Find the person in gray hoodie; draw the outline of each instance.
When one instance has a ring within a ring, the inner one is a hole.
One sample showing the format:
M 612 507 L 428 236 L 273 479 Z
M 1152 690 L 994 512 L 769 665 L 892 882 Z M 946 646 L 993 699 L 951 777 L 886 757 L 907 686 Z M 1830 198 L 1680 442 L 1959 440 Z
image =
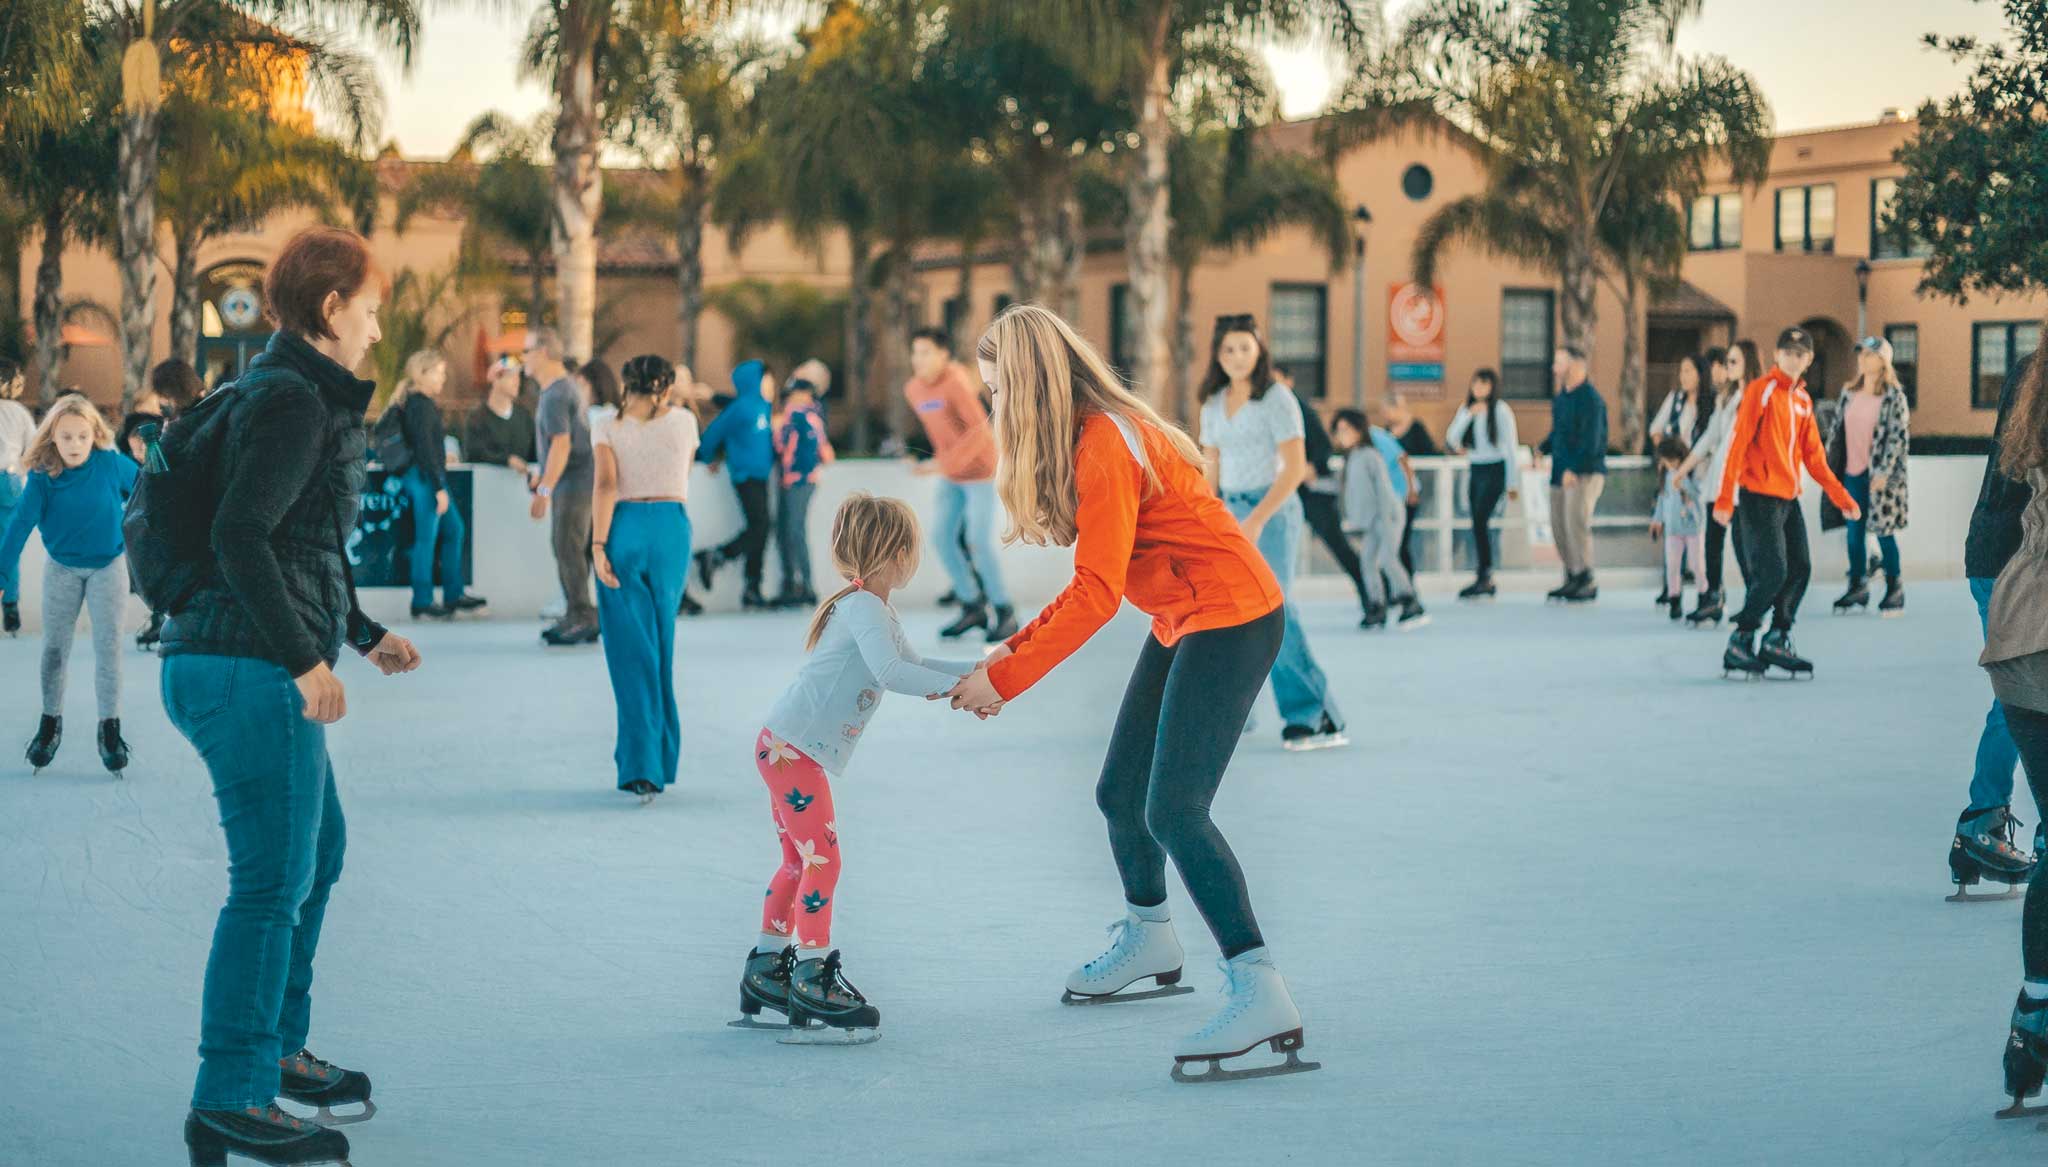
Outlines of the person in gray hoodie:
M 1368 598 L 1362 628 L 1373 629 L 1385 626 L 1389 601 L 1400 607 L 1397 628 L 1410 631 L 1429 621 L 1411 577 L 1399 559 L 1406 518 L 1406 499 L 1395 492 L 1383 458 L 1368 439 L 1369 422 L 1362 412 L 1349 408 L 1335 414 L 1331 432 L 1333 444 L 1344 458 L 1340 499 L 1342 528 L 1360 543 L 1360 557 Z

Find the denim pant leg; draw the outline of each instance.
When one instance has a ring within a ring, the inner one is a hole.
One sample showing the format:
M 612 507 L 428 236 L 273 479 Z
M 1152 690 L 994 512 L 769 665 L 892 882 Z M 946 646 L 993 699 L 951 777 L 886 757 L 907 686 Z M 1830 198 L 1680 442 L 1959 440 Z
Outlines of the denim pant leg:
M 1986 716 L 1977 747 L 1967 809 L 1973 811 L 2008 805 L 2012 797 L 2019 753 L 2008 729 L 2001 704 L 1994 698 Z M 1980 617 L 1980 630 L 1988 626 L 1988 607 L 1995 583 L 1993 578 L 1971 578 L 1968 583 Z
M 1867 470 L 1864 474 L 1844 476 L 1842 484 L 1866 518 L 1848 519 L 1845 523 L 1849 578 L 1853 581 L 1865 579 L 1868 573 L 1867 550 L 1867 518 L 1870 508 L 1870 476 Z
M 324 727 L 304 718 L 301 694 L 282 668 L 253 658 L 180 655 L 167 658 L 161 670 L 161 692 L 170 721 L 195 746 L 209 770 L 228 848 L 229 892 L 215 929 L 202 992 L 200 1066 L 192 1104 L 202 1109 L 239 1109 L 270 1104 L 279 1092 L 284 1013 L 288 983 L 299 988 L 294 1034 L 303 1042 L 304 1010 L 325 890 L 340 867 L 343 829 L 323 832 L 323 814 L 332 796 L 332 773 L 325 746 Z M 312 928 L 301 933 L 310 907 Z
M 313 885 L 300 909 L 298 926 L 295 930 L 278 1029 L 281 1056 L 290 1056 L 306 1046 L 310 1022 L 313 964 L 332 887 L 341 874 L 346 846 L 346 825 L 330 760 L 323 751 L 326 773 L 315 853 Z
M 4 532 L 17 507 L 19 494 L 18 480 L 0 472 L 0 532 Z M 9 602 L 18 603 L 20 598 L 18 561 L 12 563 L 0 564 L 0 596 Z
M 980 579 L 986 602 L 996 607 L 1009 607 L 1010 598 L 1005 586 L 998 557 L 996 533 L 997 497 L 993 480 L 962 484 L 961 489 L 965 497 L 965 539 L 973 571 Z
M 650 568 L 655 552 L 655 532 L 650 513 L 654 504 L 626 502 L 616 506 L 605 550 L 620 585 L 614 589 L 600 582 L 596 593 L 602 632 L 601 645 L 615 700 L 616 714 L 615 761 L 617 786 L 622 789 L 638 779 L 663 784 L 658 726 L 661 722 L 657 624 L 673 625 L 674 605 L 663 611 L 657 605 Z
M 1287 599 L 1282 644 L 1270 674 L 1276 705 L 1284 724 L 1317 727 L 1325 714 L 1341 730 L 1345 721 L 1328 692 L 1327 680 L 1313 656 L 1291 595 L 1303 528 L 1303 515 L 1298 498 L 1291 497 L 1270 517 L 1257 542 L 1261 553 L 1274 572 Z M 1239 519 L 1255 508 L 1257 500 L 1248 496 L 1234 496 L 1228 503 Z
M 451 498 L 449 510 L 440 517 L 437 541 L 443 601 L 451 606 L 463 598 L 465 590 L 462 561 L 466 537 L 465 525 Z
M 406 471 L 401 481 L 413 520 L 413 537 L 408 556 L 408 564 L 413 607 L 427 607 L 433 603 L 433 576 L 434 552 L 439 534 L 440 518 L 436 511 L 434 492 L 420 471 L 416 468 Z
M 982 602 L 981 590 L 962 545 L 962 535 L 967 519 L 967 495 L 964 486 L 942 478 L 935 492 L 936 516 L 931 532 L 934 549 L 951 583 L 954 593 L 964 605 Z
M 800 592 L 812 587 L 807 530 L 807 518 L 811 500 L 816 488 L 812 482 L 800 481 L 780 487 L 776 512 L 778 557 L 781 571 L 781 589 L 786 593 Z

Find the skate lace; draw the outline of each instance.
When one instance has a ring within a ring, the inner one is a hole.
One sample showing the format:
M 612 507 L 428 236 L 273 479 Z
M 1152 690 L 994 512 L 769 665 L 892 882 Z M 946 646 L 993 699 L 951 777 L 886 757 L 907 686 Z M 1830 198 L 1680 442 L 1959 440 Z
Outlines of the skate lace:
M 1225 979 L 1219 990 L 1226 998 L 1225 1006 L 1195 1037 L 1202 1038 L 1212 1036 L 1236 1020 L 1251 1005 L 1253 981 L 1249 966 L 1239 966 L 1224 958 L 1216 963 Z
M 340 1077 L 342 1072 L 338 1067 L 321 1059 L 302 1048 L 298 1053 L 282 1061 L 289 1062 L 294 1073 L 323 1081 L 332 1081 Z
M 821 982 L 828 996 L 834 991 L 838 991 L 855 1003 L 866 1004 L 866 998 L 843 974 L 839 952 L 835 949 L 827 957 L 822 971 Z
M 1084 971 L 1092 976 L 1115 969 L 1129 960 L 1136 949 L 1135 943 L 1131 943 L 1132 931 L 1127 918 L 1120 918 L 1105 929 L 1111 940 L 1110 948 L 1086 965 Z

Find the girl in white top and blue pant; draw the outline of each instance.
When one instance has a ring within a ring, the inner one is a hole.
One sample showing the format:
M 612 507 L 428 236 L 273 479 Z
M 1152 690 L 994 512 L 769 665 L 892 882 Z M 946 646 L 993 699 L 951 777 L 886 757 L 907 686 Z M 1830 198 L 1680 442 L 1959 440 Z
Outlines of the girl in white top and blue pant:
M 599 580 L 598 603 L 602 644 L 617 706 L 617 786 L 647 802 L 674 782 L 679 763 L 680 727 L 673 680 L 675 617 L 684 592 L 690 560 L 691 526 L 686 507 L 688 481 L 699 439 L 695 415 L 666 401 L 677 376 L 673 367 L 660 356 L 644 355 L 627 362 L 623 372 L 625 398 L 618 412 L 592 430 L 597 482 L 593 499 L 593 562 Z
M 1459 593 L 1461 599 L 1482 599 L 1497 593 L 1492 578 L 1495 552 L 1490 524 L 1504 495 L 1512 497 L 1519 492 L 1518 437 L 1513 410 L 1499 399 L 1499 377 L 1493 369 L 1483 368 L 1474 374 L 1465 404 L 1460 407 L 1446 433 L 1446 445 L 1455 453 L 1464 453 L 1468 460 L 1468 504 L 1474 540 L 1477 579 Z

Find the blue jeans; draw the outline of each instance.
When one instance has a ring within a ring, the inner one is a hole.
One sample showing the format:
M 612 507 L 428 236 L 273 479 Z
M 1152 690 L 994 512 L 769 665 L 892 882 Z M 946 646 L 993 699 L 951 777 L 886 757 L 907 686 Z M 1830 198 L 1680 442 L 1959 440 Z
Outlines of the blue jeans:
M 664 790 L 674 781 L 679 765 L 680 729 L 673 679 L 675 625 L 691 559 L 691 523 L 681 503 L 625 501 L 616 505 L 604 548 L 620 587 L 599 586 L 597 596 L 603 650 L 618 710 L 615 755 L 618 787 L 643 778 Z
M 1286 602 L 1282 642 L 1270 675 L 1275 701 L 1284 724 L 1318 728 L 1325 715 L 1340 730 L 1345 720 L 1329 693 L 1327 679 L 1312 654 L 1290 595 L 1304 529 L 1304 514 L 1298 496 L 1291 495 L 1262 528 L 1257 547 L 1279 581 Z M 1253 511 L 1264 495 L 1260 494 L 1232 494 L 1225 499 L 1231 511 L 1240 520 Z
M 434 570 L 438 550 L 444 601 L 451 606 L 463 597 L 464 587 L 461 570 L 465 533 L 463 521 L 452 503 L 445 514 L 437 514 L 436 489 L 416 466 L 403 476 L 402 483 L 413 516 L 414 538 L 410 552 L 409 575 L 412 585 L 412 606 L 423 608 L 432 605 Z
M 342 868 L 346 832 L 322 725 L 304 718 L 300 692 L 283 668 L 255 658 L 174 654 L 162 663 L 161 692 L 170 722 L 195 746 L 208 768 L 226 837 L 229 866 L 229 893 L 216 925 L 203 986 L 199 1069 L 191 1105 L 201 1109 L 240 1109 L 271 1104 L 280 1089 L 279 1059 L 305 1046 L 309 1027 L 312 966 L 330 890 Z
M 4 537 L 4 533 L 12 518 L 25 487 L 25 476 L 0 473 L 0 537 Z M 20 602 L 18 560 L 13 563 L 0 564 L 0 595 L 10 602 Z
M 812 588 L 811 557 L 806 519 L 817 486 L 810 481 L 800 480 L 780 487 L 776 513 L 778 552 L 781 570 L 781 590 L 785 595 L 809 592 Z
M 1866 534 L 1871 505 L 1871 475 L 1867 471 L 1863 474 L 1845 476 L 1842 480 L 1845 487 L 1862 511 L 1864 518 L 1846 521 L 1846 532 L 1850 579 L 1861 580 L 1867 577 L 1867 543 Z M 1892 535 L 1878 536 L 1882 569 L 1887 577 L 1896 578 L 1901 574 L 1900 555 L 1896 538 Z
M 935 548 L 956 593 L 964 605 L 986 602 L 999 607 L 1009 607 L 1011 602 L 1002 578 L 995 540 L 996 495 L 993 481 L 958 483 L 942 478 L 936 496 L 938 515 L 932 533 Z
M 2010 805 L 2020 755 L 2007 727 L 2001 704 L 1994 698 L 1986 717 L 1976 751 L 1973 775 L 1969 790 L 1969 812 Z M 1995 579 L 1973 577 L 1968 581 L 1980 618 L 1980 629 L 1988 630 L 1988 607 L 1995 584 Z

